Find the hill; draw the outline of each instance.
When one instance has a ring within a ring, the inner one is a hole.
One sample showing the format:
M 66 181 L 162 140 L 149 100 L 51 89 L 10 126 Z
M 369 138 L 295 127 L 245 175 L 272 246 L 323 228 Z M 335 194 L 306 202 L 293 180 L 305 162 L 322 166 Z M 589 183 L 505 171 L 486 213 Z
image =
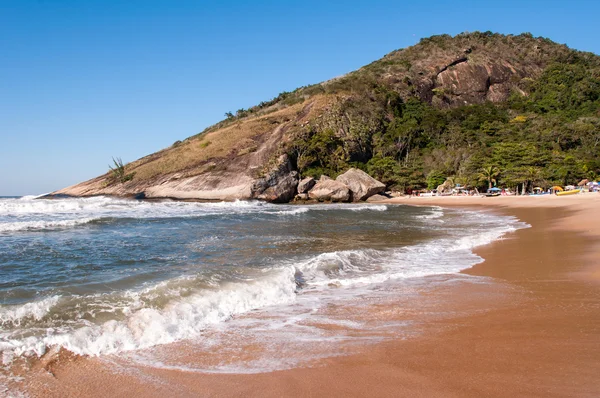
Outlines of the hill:
M 441 35 L 423 39 L 414 46 L 392 52 L 381 59 L 342 77 L 282 94 L 254 107 L 227 114 L 227 118 L 197 135 L 121 167 L 118 163 L 113 172 L 56 192 L 76 196 L 107 195 L 231 200 L 256 198 L 274 201 L 287 201 L 294 197 L 298 177 L 327 175 L 334 177 L 351 167 L 360 168 L 394 189 L 405 190 L 436 186 L 450 177 L 466 185 L 485 186 L 493 180 L 505 186 L 526 186 L 575 183 L 582 178 L 595 179 L 600 171 L 600 57 L 594 54 L 576 51 L 545 38 L 536 38 L 529 34 L 513 35 L 474 32 L 455 36 Z

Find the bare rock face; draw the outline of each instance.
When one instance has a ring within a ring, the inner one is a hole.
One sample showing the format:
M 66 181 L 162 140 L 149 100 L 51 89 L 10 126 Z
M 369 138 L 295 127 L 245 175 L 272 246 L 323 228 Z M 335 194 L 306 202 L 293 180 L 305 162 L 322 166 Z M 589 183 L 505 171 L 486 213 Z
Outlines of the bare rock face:
M 433 94 L 432 103 L 444 104 L 454 106 L 482 103 L 486 101 L 499 102 L 507 100 L 515 81 L 519 80 L 526 74 L 507 63 L 494 63 L 474 64 L 465 57 L 456 60 L 441 69 L 433 79 L 431 90 Z
M 279 203 L 283 203 L 291 201 L 296 194 L 296 190 L 298 185 L 298 173 L 292 170 L 292 166 L 287 155 L 282 155 L 278 160 L 278 164 L 266 177 L 258 179 L 252 184 L 251 191 L 251 197 L 255 199 L 265 200 L 270 202 Z
M 316 183 L 315 179 L 311 177 L 306 177 L 299 182 L 298 187 L 297 189 L 299 194 L 304 194 L 311 190 L 312 189 Z
M 310 198 L 319 201 L 346 202 L 350 201 L 351 197 L 351 192 L 347 186 L 340 182 L 330 179 L 329 177 L 325 178 L 322 177 L 309 192 L 308 194 Z
M 336 179 L 336 181 L 341 183 L 348 187 L 352 192 L 352 197 L 353 201 L 363 201 L 374 195 L 385 191 L 386 185 L 373 178 L 363 171 L 355 168 L 351 168 L 346 172 L 340 175 Z

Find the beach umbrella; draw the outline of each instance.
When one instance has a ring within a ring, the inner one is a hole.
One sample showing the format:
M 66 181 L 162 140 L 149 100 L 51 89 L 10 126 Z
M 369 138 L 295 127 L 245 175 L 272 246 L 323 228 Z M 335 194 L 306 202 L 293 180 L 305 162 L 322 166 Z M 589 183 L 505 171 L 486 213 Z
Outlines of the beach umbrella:
M 559 186 L 553 186 L 551 189 L 554 191 L 563 191 L 563 188 Z
M 492 187 L 494 188 L 489 188 L 488 191 L 500 191 L 502 190 L 496 187 Z

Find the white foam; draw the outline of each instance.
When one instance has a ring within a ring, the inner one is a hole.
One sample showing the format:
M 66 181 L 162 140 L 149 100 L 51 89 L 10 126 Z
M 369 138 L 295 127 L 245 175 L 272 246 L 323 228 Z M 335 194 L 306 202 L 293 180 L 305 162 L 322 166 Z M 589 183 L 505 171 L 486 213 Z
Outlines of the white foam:
M 388 205 L 379 205 L 348 203 L 349 204 L 341 203 L 332 203 L 330 204 L 314 204 L 309 206 L 310 210 L 327 211 L 384 211 L 388 210 Z
M 34 196 L 28 196 L 17 199 L 0 199 L 0 232 L 11 232 L 61 229 L 75 227 L 100 219 L 121 219 L 125 218 L 142 219 L 173 218 L 188 218 L 220 215 L 249 214 L 300 215 L 314 210 L 383 211 L 387 210 L 387 206 L 383 205 L 344 204 L 307 206 L 299 207 L 292 205 L 276 205 L 255 201 L 213 202 L 207 203 L 166 201 L 151 202 L 104 197 L 51 199 L 38 199 Z
M 239 282 L 205 281 L 206 288 L 193 290 L 196 283 L 193 276 L 184 276 L 160 283 L 140 291 L 127 291 L 119 303 L 110 297 L 97 298 L 95 306 L 105 312 L 121 313 L 123 317 L 98 324 L 81 320 L 77 327 L 47 328 L 45 334 L 13 339 L 9 335 L 0 333 L 0 347 L 4 362 L 10 362 L 14 355 L 42 355 L 49 346 L 61 346 L 77 354 L 90 355 L 110 354 L 144 348 L 199 336 L 209 326 L 221 323 L 236 315 L 275 305 L 287 305 L 296 301 L 298 292 L 315 293 L 307 301 L 317 307 L 323 295 L 339 298 L 340 292 L 335 287 L 345 288 L 343 294 L 354 297 L 364 292 L 359 286 L 369 286 L 390 281 L 458 272 L 483 260 L 472 252 L 473 248 L 490 243 L 507 233 L 527 226 L 514 219 L 477 212 L 462 211 L 451 224 L 457 227 L 456 235 L 406 247 L 385 250 L 363 249 L 326 252 L 261 271 Z M 26 319 L 42 320 L 59 302 L 60 298 L 56 296 L 34 303 L 0 308 L 0 322 L 16 324 Z M 225 204 L 196 204 L 203 209 L 210 208 L 240 209 L 277 214 L 295 215 L 311 211 L 313 207 L 274 206 L 252 202 L 232 202 Z M 92 206 L 139 206 L 119 201 L 101 199 L 93 202 Z M 355 207 L 367 210 L 384 211 L 388 206 L 367 205 L 363 206 L 334 206 L 346 209 Z M 176 202 L 167 202 L 165 213 L 179 206 L 187 211 L 196 207 Z M 157 298 L 168 303 L 161 307 L 151 304 Z M 96 315 L 90 309 L 91 319 Z M 142 203 L 140 206 L 155 206 Z M 432 209 L 443 213 L 442 209 Z M 297 280 L 301 287 L 297 289 Z
M 62 220 L 48 221 L 34 221 L 0 222 L 0 232 L 6 232 L 27 231 L 40 230 L 59 229 L 72 227 L 89 223 L 99 219 L 93 218 L 83 218 L 79 219 Z
M 209 290 L 186 297 L 172 300 L 162 311 L 148 306 L 135 310 L 123 321 L 111 320 L 100 325 L 90 324 L 70 332 L 53 333 L 50 329 L 45 336 L 6 340 L 0 344 L 0 350 L 16 355 L 43 355 L 47 347 L 60 346 L 80 355 L 94 355 L 109 354 L 149 347 L 160 344 L 165 344 L 199 335 L 209 325 L 222 322 L 235 315 L 274 304 L 289 303 L 295 299 L 295 283 L 292 268 L 286 268 L 275 271 L 259 280 L 221 285 L 218 290 Z
M 19 305 L 0 307 L 0 325 L 12 324 L 12 326 L 19 325 L 24 319 L 31 318 L 37 320 L 41 319 L 59 302 L 60 298 L 59 296 L 53 296 L 42 300 Z
M 297 215 L 306 213 L 310 211 L 310 209 L 306 207 L 299 207 L 299 208 L 288 210 L 284 210 L 275 212 L 275 214 L 282 215 Z
M 383 205 L 359 205 L 361 206 L 357 206 L 349 207 L 348 210 L 355 211 L 385 211 L 388 209 L 387 206 Z
M 432 207 L 429 213 L 428 214 L 420 215 L 415 216 L 415 218 L 420 219 L 438 219 L 444 216 L 443 208 L 435 206 L 437 207 Z

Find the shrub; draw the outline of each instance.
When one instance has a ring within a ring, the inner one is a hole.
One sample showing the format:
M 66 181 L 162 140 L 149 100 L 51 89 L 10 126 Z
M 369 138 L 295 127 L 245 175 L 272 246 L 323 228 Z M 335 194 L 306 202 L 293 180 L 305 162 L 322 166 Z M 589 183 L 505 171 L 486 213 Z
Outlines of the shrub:
M 114 157 L 112 158 L 114 167 L 110 165 L 109 166 L 113 183 L 116 182 L 124 183 L 133 179 L 135 173 L 131 173 L 127 174 L 125 172 L 125 167 L 121 159 L 117 157 L 116 160 Z

